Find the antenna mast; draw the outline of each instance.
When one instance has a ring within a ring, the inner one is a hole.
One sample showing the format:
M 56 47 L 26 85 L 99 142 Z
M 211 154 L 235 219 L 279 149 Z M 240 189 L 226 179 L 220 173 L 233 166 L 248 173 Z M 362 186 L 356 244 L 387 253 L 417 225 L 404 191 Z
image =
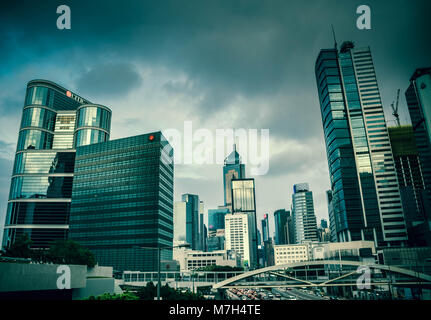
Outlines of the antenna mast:
M 337 51 L 337 49 L 338 47 L 336 37 L 334 28 L 333 24 L 331 24 L 332 32 L 334 40 L 334 46 Z

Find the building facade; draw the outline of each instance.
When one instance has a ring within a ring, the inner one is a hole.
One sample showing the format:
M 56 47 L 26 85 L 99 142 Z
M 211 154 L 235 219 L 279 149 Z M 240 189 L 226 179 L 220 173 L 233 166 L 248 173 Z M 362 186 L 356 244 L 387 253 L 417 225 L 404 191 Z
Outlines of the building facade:
M 240 267 L 241 261 L 240 257 L 235 251 L 221 250 L 214 251 L 210 252 L 206 252 L 197 250 L 192 250 L 180 248 L 179 249 L 175 248 L 173 254 L 174 260 L 178 261 L 180 266 L 180 271 L 189 271 L 193 270 L 200 269 L 210 266 L 226 266 L 234 268 Z
M 333 211 L 337 241 L 372 240 L 381 245 L 401 245 L 407 241 L 407 235 L 394 161 L 372 58 L 370 48 L 356 48 L 352 42 L 344 42 L 339 51 L 338 48 L 321 50 L 315 65 L 316 75 L 331 183 Z
M 303 183 L 294 185 L 294 192 L 292 196 L 292 219 L 294 234 L 294 239 L 296 244 L 300 244 L 304 241 L 318 241 L 317 232 L 317 226 L 316 217 L 314 211 L 314 205 L 312 192 L 310 191 L 307 183 Z
M 182 194 L 182 201 L 175 202 L 174 207 L 174 241 L 184 241 L 188 243 L 193 250 L 198 250 L 200 246 L 199 228 L 199 208 L 200 204 L 198 195 L 188 194 Z
M 240 214 L 246 214 L 249 218 L 248 230 L 249 240 L 250 256 L 249 265 L 251 268 L 255 268 L 258 266 L 257 255 L 257 224 L 256 211 L 255 188 L 255 183 L 254 179 L 250 178 L 246 178 L 242 179 L 232 179 L 231 183 L 232 193 L 232 207 L 231 211 L 233 215 Z M 228 239 L 226 237 L 226 243 L 228 243 Z
M 429 218 L 431 214 L 431 210 L 427 194 L 425 188 L 422 165 L 416 145 L 413 127 L 409 125 L 388 128 L 394 157 L 395 165 L 399 183 L 401 197 L 405 215 L 405 219 L 409 238 L 409 244 L 413 246 L 424 246 L 431 245 L 431 236 Z
M 107 107 L 93 104 L 89 101 L 66 89 L 50 81 L 44 80 L 33 80 L 28 82 L 12 176 L 4 231 L 3 246 L 8 247 L 20 236 L 27 235 L 32 241 L 32 248 L 49 248 L 53 241 L 67 239 L 69 231 L 69 221 L 76 146 L 109 140 L 111 112 Z M 81 139 L 85 134 L 87 139 Z
M 405 93 L 406 99 L 414 133 L 415 140 L 419 157 L 421 164 L 422 174 L 427 197 L 425 199 L 427 208 L 431 206 L 431 67 L 417 69 L 411 77 L 409 86 Z M 427 218 L 429 225 L 431 220 L 431 215 L 427 212 Z
M 305 261 L 309 261 L 309 250 L 307 244 L 292 244 L 288 245 L 274 245 L 274 261 L 275 265 L 287 264 L 292 263 Z
M 289 242 L 288 235 L 288 227 L 286 228 L 287 222 L 288 224 L 288 219 L 290 215 L 290 211 L 288 211 L 284 209 L 281 209 L 274 212 L 275 234 L 275 245 L 286 244 L 290 243 Z
M 209 209 L 208 212 L 208 229 L 209 233 L 214 232 L 215 232 L 220 229 L 224 229 L 225 227 L 225 215 L 230 212 L 228 208 L 224 208 L 222 209 Z
M 236 144 L 234 144 L 233 149 L 234 149 L 229 156 L 225 159 L 224 163 L 223 172 L 224 196 L 224 206 L 230 207 L 232 203 L 232 182 L 231 184 L 232 179 L 241 179 L 245 178 L 245 165 L 241 163 L 241 158 L 239 154 L 236 149 Z
M 157 270 L 158 252 L 154 248 L 172 246 L 173 238 L 173 150 L 160 132 L 146 134 L 78 147 L 76 153 L 70 222 L 70 238 L 90 249 L 95 255 L 100 266 L 112 266 L 117 271 L 131 270 L 150 271 Z M 161 260 L 172 260 L 172 250 L 161 250 Z
M 232 250 L 239 254 L 241 258 L 241 265 L 245 268 L 249 268 L 253 266 L 253 244 L 251 232 L 253 225 L 253 218 L 251 214 L 245 213 L 238 213 L 234 214 L 227 214 L 225 217 L 225 250 Z

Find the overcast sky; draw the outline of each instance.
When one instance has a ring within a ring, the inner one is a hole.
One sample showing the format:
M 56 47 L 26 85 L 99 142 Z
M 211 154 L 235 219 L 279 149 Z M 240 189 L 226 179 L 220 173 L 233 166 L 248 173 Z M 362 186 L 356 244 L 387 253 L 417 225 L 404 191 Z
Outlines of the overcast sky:
M 408 123 L 404 93 L 411 75 L 416 68 L 431 65 L 430 19 L 431 1 L 384 0 L 374 1 L 185 1 L 123 1 L 14 1 L 2 2 L 0 17 L 0 225 L 3 226 L 10 183 L 10 179 L 27 81 L 38 78 L 51 80 L 94 102 L 106 105 L 113 110 L 111 139 L 171 128 L 183 129 L 184 121 L 193 121 L 193 128 L 222 129 L 237 128 L 270 130 L 270 170 L 265 176 L 256 176 L 256 195 L 258 220 L 268 211 L 272 220 L 275 209 L 290 208 L 293 183 L 308 182 L 313 193 L 318 221 L 328 216 L 325 192 L 329 187 L 329 175 L 313 65 L 320 49 L 334 47 L 330 24 L 334 25 L 338 42 L 353 40 L 358 47 L 371 46 L 383 102 L 388 109 L 396 96 L 396 89 L 401 88 L 401 122 Z M 175 170 L 175 201 L 184 193 L 198 193 L 207 210 L 223 204 L 222 169 L 220 165 L 176 165 Z M 362 4 L 369 4 L 372 14 L 372 30 L 356 29 L 356 8 Z M 61 3 L 71 7 L 71 30 L 58 30 L 56 8 Z M 393 120 L 390 111 L 386 110 L 387 120 Z

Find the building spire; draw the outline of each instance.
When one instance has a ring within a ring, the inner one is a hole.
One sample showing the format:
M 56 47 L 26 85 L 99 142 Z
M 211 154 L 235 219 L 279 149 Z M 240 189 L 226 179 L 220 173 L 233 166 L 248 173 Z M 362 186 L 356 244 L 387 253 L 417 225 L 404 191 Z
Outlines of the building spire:
M 331 27 L 334 40 L 334 47 L 337 51 L 338 49 L 338 47 L 336 37 L 334 27 L 332 23 L 331 26 Z

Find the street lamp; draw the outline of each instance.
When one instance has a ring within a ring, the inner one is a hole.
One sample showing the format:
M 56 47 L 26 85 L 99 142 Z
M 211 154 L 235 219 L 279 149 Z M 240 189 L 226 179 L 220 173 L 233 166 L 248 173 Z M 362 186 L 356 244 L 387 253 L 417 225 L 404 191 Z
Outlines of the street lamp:
M 145 249 L 156 250 L 158 251 L 157 263 L 158 267 L 157 269 L 158 273 L 158 277 L 157 294 L 157 300 L 160 300 L 161 277 L 160 275 L 161 255 L 161 250 L 164 249 L 168 249 L 181 248 L 190 247 L 190 244 L 180 244 L 182 245 L 172 246 L 162 246 L 164 247 L 159 246 L 155 247 L 139 246 L 132 246 L 135 248 Z

